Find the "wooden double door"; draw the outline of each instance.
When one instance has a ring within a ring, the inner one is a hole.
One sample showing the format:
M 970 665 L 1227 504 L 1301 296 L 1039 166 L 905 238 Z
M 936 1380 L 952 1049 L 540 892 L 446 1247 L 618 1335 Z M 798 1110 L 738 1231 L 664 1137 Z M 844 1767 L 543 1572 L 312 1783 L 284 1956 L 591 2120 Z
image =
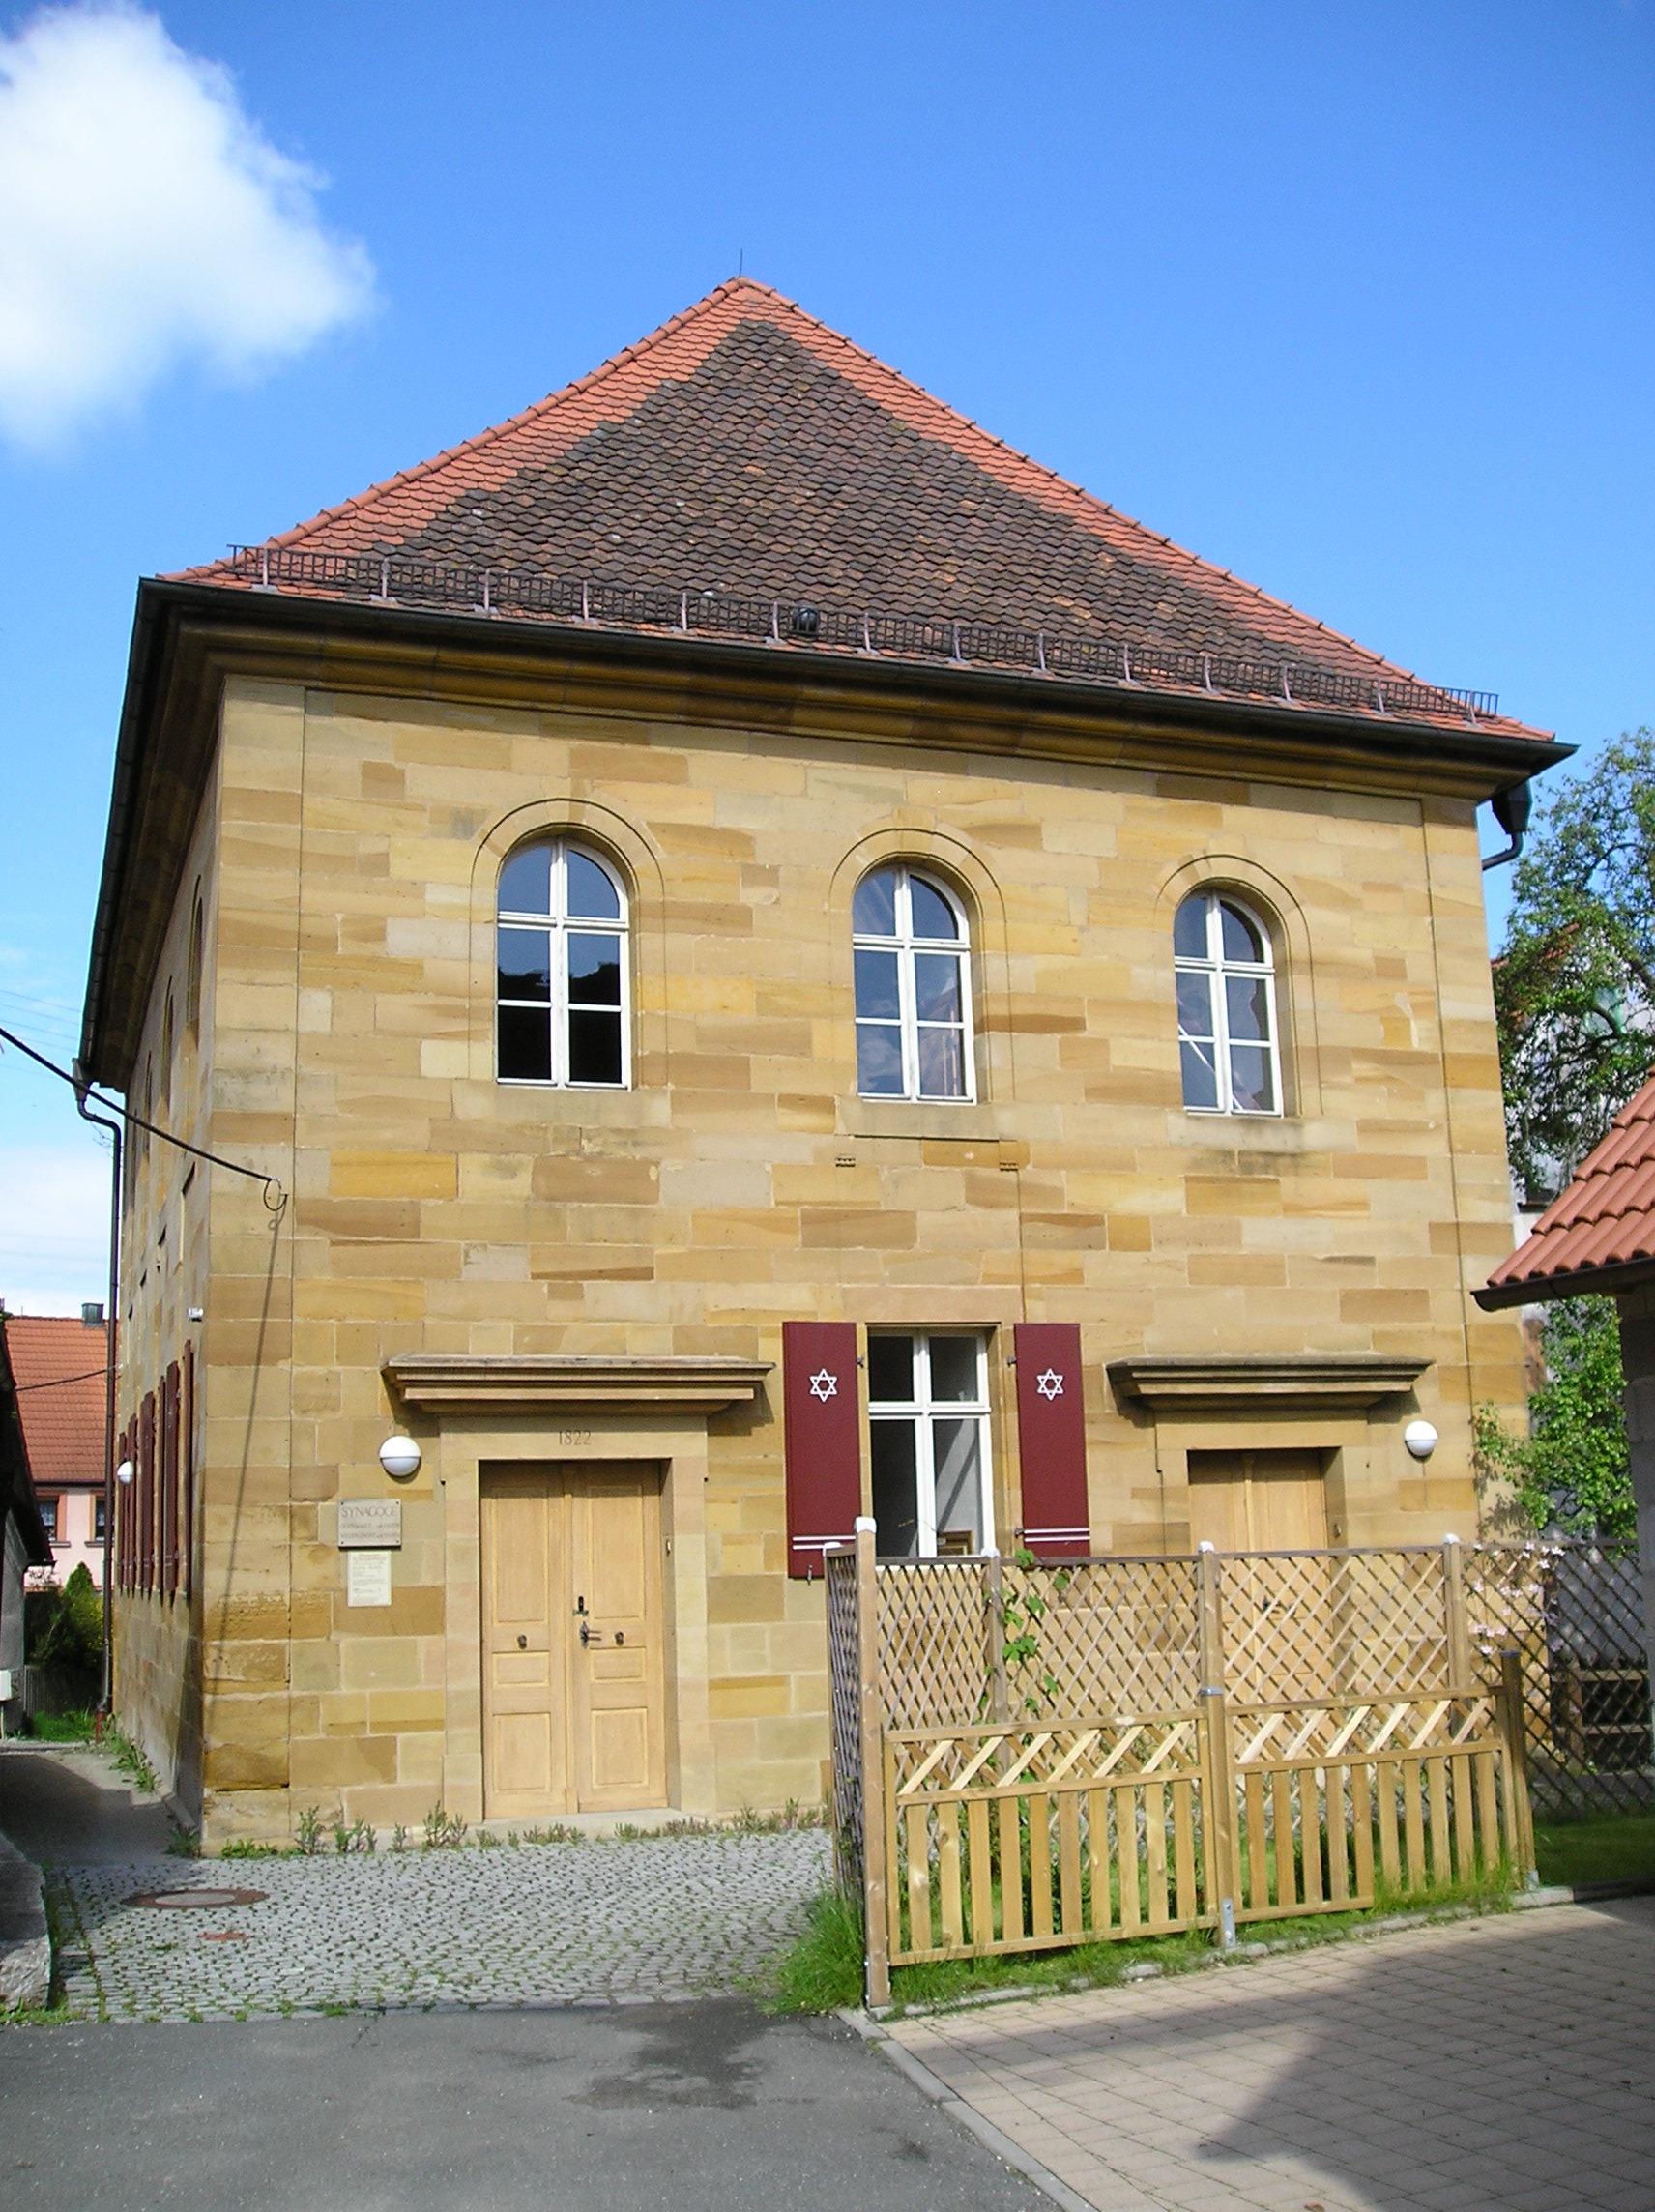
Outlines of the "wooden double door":
M 1316 1550 L 1328 1542 L 1324 1452 L 1302 1449 L 1217 1450 L 1192 1450 L 1188 1455 L 1191 1534 L 1192 1546 L 1210 1541 L 1221 1552 Z
M 575 1811 L 624 1811 L 665 1804 L 664 1681 L 661 1591 L 660 1470 L 646 1462 L 484 1466 L 480 1471 L 484 1817 L 530 1819 Z

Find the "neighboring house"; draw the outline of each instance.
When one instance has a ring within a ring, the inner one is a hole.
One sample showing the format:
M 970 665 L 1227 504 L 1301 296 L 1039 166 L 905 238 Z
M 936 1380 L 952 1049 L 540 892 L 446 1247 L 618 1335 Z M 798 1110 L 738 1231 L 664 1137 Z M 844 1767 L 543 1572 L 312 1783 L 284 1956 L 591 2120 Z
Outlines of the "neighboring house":
M 19 1729 L 23 1719 L 23 1671 L 25 1656 L 25 1580 L 52 1564 L 52 1548 L 34 1498 L 18 1401 L 10 1361 L 6 1327 L 0 1325 L 0 1734 Z
M 1637 1509 L 1645 1633 L 1655 1683 L 1655 1080 L 1649 1081 L 1617 1116 L 1612 1127 L 1531 1231 L 1474 1295 L 1490 1312 L 1582 1295 L 1612 1295 L 1617 1305 L 1631 1472 Z
M 871 1510 L 884 1552 L 917 1557 L 1026 1542 L 1040 1555 L 1437 1539 L 1472 1530 L 1471 1405 L 1523 1405 L 1518 1332 L 1468 1302 L 1508 1236 L 1509 1201 L 1475 809 L 1562 755 L 1483 697 L 1437 689 L 1159 538 L 993 439 L 762 286 L 738 281 L 528 414 L 254 550 L 140 589 L 86 1008 L 82 1064 L 150 1121 L 279 1181 L 280 1192 L 136 1134 L 126 1155 L 121 1424 L 135 1472 L 117 1531 L 116 1693 L 120 1713 L 214 1843 L 287 1833 L 301 1807 L 372 1823 L 672 1806 L 707 1813 L 819 1796 L 828 1742 L 821 1555 Z M 1403 1444 L 1421 1412 L 1443 1440 L 1424 1466 Z
M 37 1505 L 51 1546 L 50 1578 L 63 1585 L 75 1566 L 84 1563 L 98 1588 L 102 1586 L 107 1336 L 102 1305 L 84 1304 L 80 1319 L 11 1315 L 0 1317 Z

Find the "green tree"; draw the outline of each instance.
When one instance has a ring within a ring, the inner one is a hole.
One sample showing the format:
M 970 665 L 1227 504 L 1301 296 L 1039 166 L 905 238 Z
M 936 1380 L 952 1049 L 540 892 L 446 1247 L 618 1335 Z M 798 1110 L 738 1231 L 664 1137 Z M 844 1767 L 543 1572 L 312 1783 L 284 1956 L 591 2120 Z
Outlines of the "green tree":
M 1572 1534 L 1601 1538 L 1636 1535 L 1636 1518 L 1624 1412 L 1623 1379 L 1616 1310 L 1611 1298 L 1589 1296 L 1559 1300 L 1547 1307 L 1541 1332 L 1547 1380 L 1529 1399 L 1530 1436 L 1524 1441 L 1507 1435 L 1492 1406 L 1477 1409 L 1476 1447 L 1484 1471 L 1509 1479 L 1525 1519 L 1537 1532 L 1559 1527 Z
M 85 1563 L 76 1564 L 62 1587 L 53 1584 L 25 1595 L 25 1646 L 30 1663 L 90 1668 L 101 1660 L 102 1642 L 102 1600 Z
M 1589 772 L 1542 796 L 1524 858 L 1518 863 L 1506 946 L 1495 973 L 1510 1163 L 1523 1187 L 1538 1196 L 1559 1188 L 1645 1079 L 1655 1057 L 1655 732 L 1646 726 L 1607 747 Z

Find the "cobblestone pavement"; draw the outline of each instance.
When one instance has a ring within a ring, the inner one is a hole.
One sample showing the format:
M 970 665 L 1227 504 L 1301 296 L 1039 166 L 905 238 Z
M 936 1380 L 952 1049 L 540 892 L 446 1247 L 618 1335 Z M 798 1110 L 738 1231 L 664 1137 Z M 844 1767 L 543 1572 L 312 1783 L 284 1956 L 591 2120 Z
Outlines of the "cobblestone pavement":
M 349 1856 L 189 1862 L 178 1859 L 56 1868 L 51 1877 L 59 1917 L 59 1966 L 69 2009 L 81 2019 L 189 2020 L 346 2008 L 630 2002 L 730 1991 L 752 1981 L 803 1930 L 808 1903 L 828 1879 L 829 1845 L 824 1832 L 798 1832 L 428 1850 Z M 184 1889 L 263 1891 L 258 1902 L 178 1910 L 131 1904 L 134 1894 Z
M 1256 2206 L 1271 2212 L 1650 2212 L 1655 2206 L 1655 1898 L 1499 1915 L 1280 1956 L 1231 1969 L 974 2012 L 893 2022 L 889 2031 L 954 2092 L 1101 2212 Z

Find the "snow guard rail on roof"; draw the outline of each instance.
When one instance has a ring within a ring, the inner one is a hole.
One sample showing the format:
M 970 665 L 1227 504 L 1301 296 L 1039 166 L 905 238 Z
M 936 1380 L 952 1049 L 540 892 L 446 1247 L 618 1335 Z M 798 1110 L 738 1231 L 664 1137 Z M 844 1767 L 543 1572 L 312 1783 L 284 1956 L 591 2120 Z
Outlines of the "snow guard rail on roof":
M 455 608 L 482 618 L 519 616 L 624 628 L 648 628 L 912 659 L 1023 669 L 1051 677 L 1262 698 L 1388 715 L 1446 715 L 1472 723 L 1498 714 L 1497 693 L 1426 684 L 1408 678 L 1374 678 L 1284 659 L 1274 661 L 1123 641 L 1110 642 L 1003 625 L 836 609 L 816 603 L 683 589 L 573 581 L 530 570 L 488 567 L 454 567 L 393 556 L 355 555 L 237 545 L 222 568 L 256 589 L 278 591 L 284 584 L 382 607 Z

